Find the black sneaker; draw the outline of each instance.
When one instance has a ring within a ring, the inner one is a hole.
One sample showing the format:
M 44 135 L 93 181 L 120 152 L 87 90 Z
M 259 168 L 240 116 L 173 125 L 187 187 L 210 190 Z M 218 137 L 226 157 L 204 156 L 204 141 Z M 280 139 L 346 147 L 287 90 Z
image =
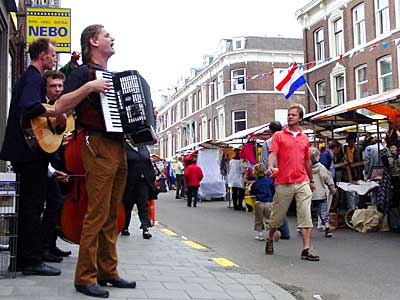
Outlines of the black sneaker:
M 143 230 L 143 235 L 142 233 L 143 239 L 151 239 L 152 237 L 152 236 L 149 232 L 148 230 Z
M 274 254 L 273 241 L 268 239 L 267 239 L 265 247 L 265 251 L 266 255 L 272 255 Z
M 325 228 L 325 237 L 330 238 L 332 237 L 332 232 L 331 228 Z
M 304 249 L 301 254 L 301 259 L 311 261 L 319 261 L 320 259 L 320 258 L 315 252 L 308 248 L 306 249 Z
M 130 233 L 128 229 L 124 229 L 121 231 L 121 235 L 126 236 L 130 236 Z

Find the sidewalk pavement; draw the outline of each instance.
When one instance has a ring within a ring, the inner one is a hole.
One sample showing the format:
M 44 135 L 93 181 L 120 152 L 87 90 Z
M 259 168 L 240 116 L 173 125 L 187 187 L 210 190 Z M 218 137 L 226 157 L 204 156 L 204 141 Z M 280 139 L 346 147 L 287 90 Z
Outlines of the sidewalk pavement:
M 154 238 L 148 240 L 144 240 L 138 227 L 139 222 L 137 217 L 132 217 L 131 236 L 120 236 L 118 242 L 119 270 L 120 276 L 129 280 L 136 280 L 137 284 L 136 289 L 121 289 L 109 287 L 110 299 L 174 299 L 220 299 L 295 300 L 290 294 L 267 279 L 260 276 L 238 266 L 209 249 L 178 235 L 159 224 L 151 229 Z M 51 264 L 62 269 L 62 275 L 53 277 L 27 276 L 18 273 L 16 278 L 6 279 L 0 279 L 0 299 L 15 300 L 50 300 L 95 299 L 76 292 L 73 286 L 73 282 L 78 250 L 78 246 L 68 244 L 64 242 L 59 242 L 60 249 L 72 251 L 72 255 L 68 257 L 60 264 Z

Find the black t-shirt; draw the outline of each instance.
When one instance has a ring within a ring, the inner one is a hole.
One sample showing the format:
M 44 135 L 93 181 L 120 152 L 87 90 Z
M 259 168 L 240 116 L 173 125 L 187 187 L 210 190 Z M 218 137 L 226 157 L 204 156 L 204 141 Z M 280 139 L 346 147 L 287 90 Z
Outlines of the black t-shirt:
M 101 131 L 105 131 L 103 116 L 101 107 L 100 102 L 100 94 L 96 93 L 90 93 L 75 109 L 77 116 L 78 125 L 83 128 L 92 130 Z M 94 80 L 96 78 L 90 78 L 89 65 L 82 65 L 70 73 L 64 85 L 63 94 L 69 93 L 78 89 L 90 80 Z M 101 125 L 89 124 L 89 123 L 83 114 L 87 114 L 90 112 L 98 118 L 102 119 Z M 96 65 L 90 65 L 95 69 L 101 70 L 101 67 Z

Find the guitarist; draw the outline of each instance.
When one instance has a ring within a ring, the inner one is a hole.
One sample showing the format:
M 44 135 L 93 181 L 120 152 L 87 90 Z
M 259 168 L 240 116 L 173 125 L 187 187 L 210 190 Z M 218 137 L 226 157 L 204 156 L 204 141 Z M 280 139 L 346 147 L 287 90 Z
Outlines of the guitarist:
M 15 267 L 26 275 L 39 275 L 52 276 L 61 274 L 60 270 L 43 263 L 40 223 L 47 191 L 47 174 L 49 159 L 48 155 L 44 153 L 34 152 L 28 145 L 24 137 L 20 121 L 21 117 L 30 119 L 40 116 L 55 116 L 54 111 L 48 110 L 41 104 L 46 102 L 42 73 L 53 68 L 56 60 L 55 43 L 46 38 L 41 38 L 34 41 L 29 45 L 30 65 L 17 81 L 13 90 L 4 139 L 0 155 L 0 159 L 11 162 L 14 169 L 18 176 L 19 182 L 18 232 L 17 243 L 17 256 L 16 266 L 10 264 L 10 271 Z M 58 115 L 57 124 L 65 127 L 65 115 Z
M 56 227 L 59 222 L 61 210 L 62 210 L 64 201 L 59 184 L 59 182 L 64 183 L 68 181 L 68 174 L 59 171 L 62 167 L 60 149 L 54 153 L 51 154 L 50 162 L 48 168 L 48 190 L 46 200 L 46 206 L 42 218 L 41 226 L 43 246 L 44 251 L 42 257 L 43 260 L 47 262 L 61 262 L 64 257 L 71 255 L 71 251 L 64 251 L 58 248 L 56 244 L 57 234 Z M 46 87 L 46 99 L 49 104 L 54 104 L 56 100 L 60 97 L 63 90 L 64 74 L 59 71 L 51 70 L 45 72 L 43 76 L 44 83 Z

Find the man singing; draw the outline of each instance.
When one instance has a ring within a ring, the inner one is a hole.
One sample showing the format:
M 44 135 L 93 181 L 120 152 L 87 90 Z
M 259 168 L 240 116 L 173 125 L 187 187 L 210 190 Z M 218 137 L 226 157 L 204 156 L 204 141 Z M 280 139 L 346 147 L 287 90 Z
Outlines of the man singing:
M 75 287 L 77 291 L 90 296 L 106 298 L 110 293 L 102 287 L 108 284 L 121 288 L 136 288 L 136 282 L 123 280 L 118 274 L 116 245 L 117 241 L 117 218 L 124 192 L 127 173 L 127 164 L 123 138 L 123 134 L 110 134 L 106 132 L 100 101 L 100 93 L 105 93 L 109 87 L 108 82 L 103 80 L 95 80 L 93 73 L 97 70 L 106 70 L 109 58 L 114 54 L 114 39 L 102 25 L 91 25 L 84 29 L 81 35 L 81 43 L 83 64 L 72 72 L 65 83 L 64 94 L 55 104 L 56 113 L 66 112 L 76 106 L 76 113 L 79 127 L 83 128 L 86 134 L 82 152 L 82 159 L 85 170 L 85 180 L 88 197 L 88 207 L 83 223 L 79 254 L 75 277 Z

